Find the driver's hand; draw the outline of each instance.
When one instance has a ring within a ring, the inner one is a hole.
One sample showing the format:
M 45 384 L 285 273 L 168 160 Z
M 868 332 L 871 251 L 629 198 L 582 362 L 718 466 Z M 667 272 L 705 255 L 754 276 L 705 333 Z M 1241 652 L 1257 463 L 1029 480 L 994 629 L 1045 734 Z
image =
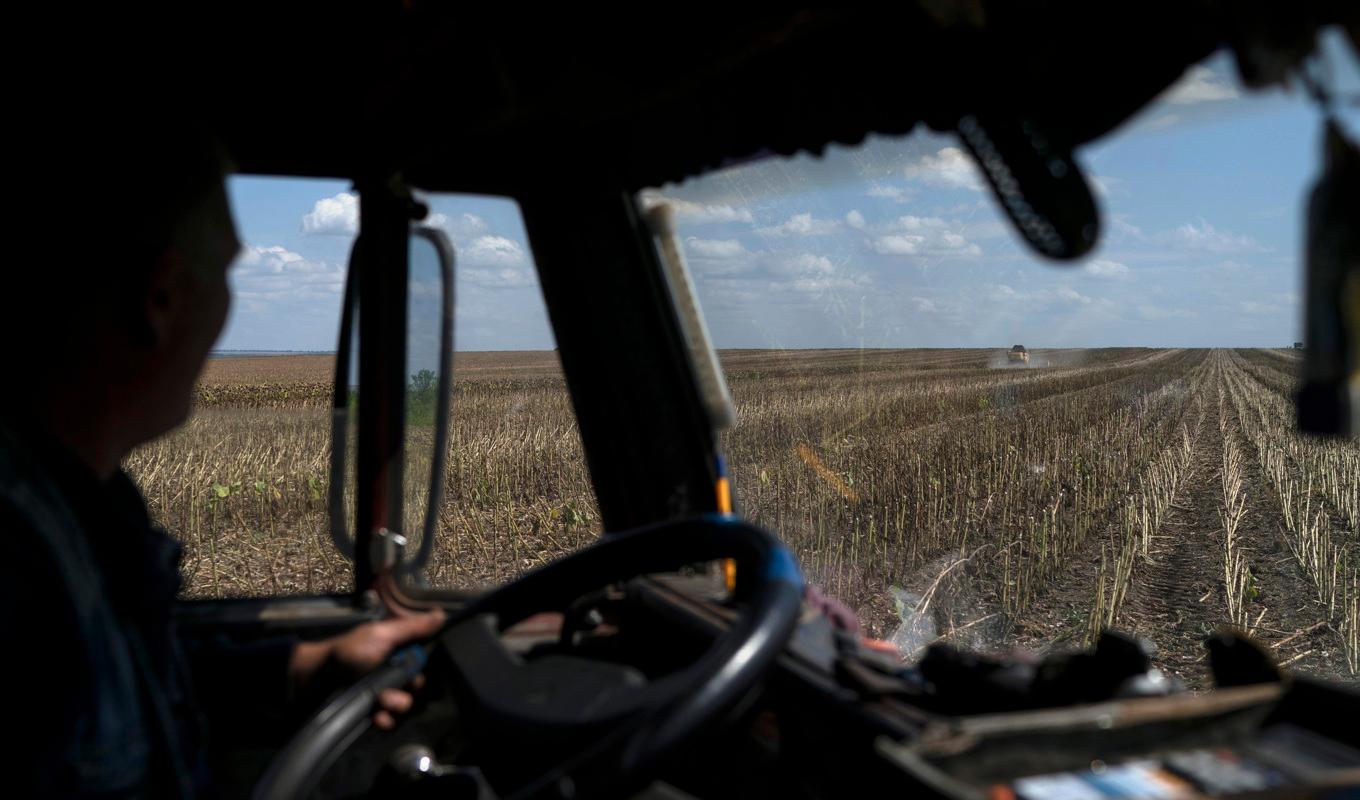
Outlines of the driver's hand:
M 296 688 L 304 690 L 325 666 L 339 667 L 355 676 L 364 674 L 381 665 L 395 649 L 406 643 L 427 638 L 435 634 L 446 621 L 442 608 L 424 614 L 395 618 L 363 624 L 339 636 L 317 642 L 305 642 L 297 644 L 290 665 L 290 674 Z M 391 689 L 383 691 L 378 698 L 379 707 L 372 718 L 375 726 L 384 730 L 394 728 L 397 717 L 410 709 L 413 703 L 412 691 L 419 689 L 424 683 L 424 676 L 420 675 L 405 689 Z

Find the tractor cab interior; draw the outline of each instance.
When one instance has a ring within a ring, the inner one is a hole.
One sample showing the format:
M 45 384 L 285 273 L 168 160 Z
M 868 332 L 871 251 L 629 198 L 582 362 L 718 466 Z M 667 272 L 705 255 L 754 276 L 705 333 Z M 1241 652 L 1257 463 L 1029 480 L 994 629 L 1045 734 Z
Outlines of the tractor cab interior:
M 939 647 L 912 665 L 866 639 L 809 585 L 779 534 L 742 521 L 718 442 L 732 407 L 664 204 L 643 203 L 638 192 L 759 158 L 776 159 L 924 127 L 956 137 L 1025 246 L 1060 263 L 1089 253 L 1107 225 L 1074 150 L 1112 131 L 1210 53 L 1230 52 L 1249 85 L 1267 86 L 1297 75 L 1320 28 L 1341 25 L 1355 43 L 1359 21 L 1348 2 L 1245 3 L 921 2 L 876 10 L 726 11 L 719 17 L 668 9 L 619 11 L 606 21 L 569 11 L 469 13 L 438 3 L 404 2 L 304 13 L 276 7 L 256 16 L 223 9 L 221 35 L 189 58 L 209 96 L 249 99 L 253 110 L 204 113 L 240 175 L 340 178 L 358 195 L 358 234 L 350 256 L 333 384 L 330 519 L 333 544 L 353 562 L 352 593 L 180 602 L 176 614 L 182 636 L 251 640 L 284 632 L 311 639 L 370 620 L 441 605 L 450 615 L 445 631 L 335 694 L 214 729 L 212 766 L 225 793 L 266 797 L 838 797 L 886 794 L 959 800 L 1098 796 L 1060 793 L 1080 772 L 1135 782 L 1156 765 L 1230 751 L 1238 763 L 1264 763 L 1280 778 L 1256 797 L 1343 797 L 1360 785 L 1360 694 L 1282 671 L 1250 641 L 1223 633 L 1208 650 L 1216 688 L 1199 694 L 1171 693 L 1136 639 L 1108 631 L 1088 650 L 1027 662 Z M 522 214 L 604 532 L 596 543 L 482 593 L 433 589 L 420 578 L 439 531 L 440 478 L 458 403 L 451 401 L 456 248 L 431 224 L 428 197 L 445 191 L 513 198 Z M 1315 426 L 1340 429 L 1345 343 L 1356 341 L 1350 318 L 1301 415 Z M 391 732 L 369 727 L 375 693 L 423 671 L 428 681 L 415 709 Z M 413 329 L 421 327 L 433 396 L 426 437 L 409 436 Z M 1170 797 L 1233 792 L 1182 783 L 1117 795 Z M 428 491 L 408 491 L 429 475 L 405 467 L 416 448 L 436 465 Z M 223 58 L 223 43 L 248 41 L 269 59 Z M 343 80 L 313 81 L 315 65 L 339 59 Z M 1008 356 L 1029 366 L 1030 351 L 1017 344 Z

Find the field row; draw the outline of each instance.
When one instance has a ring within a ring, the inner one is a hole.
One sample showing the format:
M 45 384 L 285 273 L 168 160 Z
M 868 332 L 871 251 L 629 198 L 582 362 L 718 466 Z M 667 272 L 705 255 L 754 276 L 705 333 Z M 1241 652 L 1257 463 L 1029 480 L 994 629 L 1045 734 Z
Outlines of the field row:
M 999 368 L 997 350 L 723 352 L 740 423 L 722 437 L 743 514 L 783 535 L 815 582 L 856 608 L 872 633 L 893 637 L 909 652 L 939 638 L 987 646 L 1051 647 L 1084 642 L 1103 626 L 1132 627 L 1160 643 L 1168 669 L 1187 675 L 1199 667 L 1198 639 L 1217 624 L 1234 624 L 1281 642 L 1298 665 L 1336 676 L 1355 670 L 1360 449 L 1352 442 L 1326 444 L 1296 436 L 1288 428 L 1297 355 L 1290 351 L 1121 350 L 1034 352 L 1032 368 Z M 185 566 L 191 595 L 225 595 L 346 590 L 349 572 L 326 538 L 325 496 L 329 453 L 328 383 L 318 363 L 293 357 L 259 364 L 213 362 L 193 421 L 182 431 L 141 449 L 129 463 L 162 523 L 188 544 Z M 464 587 L 498 582 L 593 540 L 599 518 L 566 391 L 553 353 L 461 354 L 432 585 Z M 418 509 L 423 499 L 414 487 L 406 505 Z

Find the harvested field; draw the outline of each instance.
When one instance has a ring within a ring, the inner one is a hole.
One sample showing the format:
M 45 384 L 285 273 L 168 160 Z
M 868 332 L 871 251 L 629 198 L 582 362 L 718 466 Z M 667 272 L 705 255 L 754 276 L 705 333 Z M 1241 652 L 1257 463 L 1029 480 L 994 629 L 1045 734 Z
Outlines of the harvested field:
M 1290 394 L 1298 356 L 1293 350 L 1125 350 L 1032 350 L 1029 367 L 1007 367 L 1004 350 L 868 350 L 730 351 L 723 354 L 740 422 L 722 437 L 744 514 L 778 532 L 796 550 L 810 578 L 857 610 L 871 634 L 895 639 L 909 655 L 938 639 L 979 647 L 1048 649 L 1083 645 L 1104 625 L 1132 630 L 1156 643 L 1158 665 L 1193 687 L 1205 686 L 1202 638 L 1223 624 L 1248 630 L 1294 669 L 1355 682 L 1360 663 L 1360 443 L 1311 440 L 1291 432 Z M 203 377 L 195 414 L 185 429 L 142 448 L 128 461 L 160 522 L 186 543 L 187 595 L 230 596 L 347 590 L 347 566 L 329 543 L 325 513 L 332 358 L 325 356 L 215 359 Z M 589 542 L 599 531 L 598 515 L 555 352 L 458 354 L 453 436 L 431 584 L 467 587 L 497 582 Z

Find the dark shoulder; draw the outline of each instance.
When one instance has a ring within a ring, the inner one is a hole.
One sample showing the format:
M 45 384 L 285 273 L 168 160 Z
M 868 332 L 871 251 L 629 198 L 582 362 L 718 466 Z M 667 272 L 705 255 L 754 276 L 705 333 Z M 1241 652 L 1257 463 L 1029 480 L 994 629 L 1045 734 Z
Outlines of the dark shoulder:
M 61 584 L 57 562 L 63 554 L 57 537 L 52 536 L 49 528 L 72 521 L 54 482 L 8 425 L 0 425 L 0 549 L 5 554 L 0 563 L 0 590 L 11 596 L 22 589 L 46 587 L 49 592 L 58 591 Z M 24 596 L 36 598 L 43 595 L 30 595 L 25 591 Z
M 74 556 L 64 544 L 70 533 L 57 528 L 78 524 L 63 504 L 61 495 L 46 472 L 8 425 L 0 423 L 0 597 L 4 598 L 3 624 L 6 632 L 19 638 L 6 641 L 49 647 L 73 640 L 78 634 L 72 600 L 67 589 L 68 577 L 63 570 L 63 559 Z
M 83 535 L 80 524 L 53 477 L 31 450 L 33 443 L 16 434 L 12 425 L 0 423 L 0 597 L 4 597 L 2 615 L 7 641 L 21 643 L 24 650 L 49 654 L 38 660 L 45 664 L 63 664 L 69 655 L 78 663 L 85 663 L 78 655 L 82 645 L 77 598 L 72 595 L 72 582 L 89 581 L 90 558 L 82 545 Z
M 23 432 L 15 421 L 0 421 L 0 526 L 4 533 L 3 547 L 8 556 L 0 570 L 22 582 L 48 581 L 55 574 L 71 579 L 70 571 L 84 566 L 89 559 L 83 544 L 85 538 L 80 521 L 57 469 L 52 464 L 43 441 Z M 46 585 L 59 592 L 60 583 Z
M 10 745 L 18 767 L 13 778 L 23 789 L 18 796 L 61 794 L 137 786 L 146 773 L 149 752 L 136 680 L 137 672 L 120 619 L 112 610 L 101 567 L 76 504 L 81 483 L 61 480 L 43 461 L 0 433 L 0 597 L 3 634 L 17 656 L 6 667 L 20 686 L 33 688 L 15 693 L 13 715 L 26 721 L 24 735 Z
M 18 705 L 10 710 L 17 719 L 26 719 L 24 736 L 6 746 L 19 748 L 13 763 L 24 766 L 9 779 L 39 794 L 50 787 L 44 781 L 63 767 L 62 750 L 75 729 L 81 706 L 90 691 L 89 659 L 85 656 L 79 620 L 51 539 L 35 528 L 33 515 L 25 513 L 27 496 L 9 491 L 14 485 L 0 481 L 0 609 L 0 636 L 19 657 L 11 659 L 6 669 L 18 686 L 49 687 L 53 690 L 15 692 L 11 702 Z
M 49 539 L 36 530 L 31 519 L 17 508 L 0 491 L 0 591 L 12 602 L 4 604 L 6 625 L 18 618 L 31 617 L 35 610 L 45 616 L 55 607 L 71 607 L 65 600 L 63 578 L 57 564 L 57 555 Z

